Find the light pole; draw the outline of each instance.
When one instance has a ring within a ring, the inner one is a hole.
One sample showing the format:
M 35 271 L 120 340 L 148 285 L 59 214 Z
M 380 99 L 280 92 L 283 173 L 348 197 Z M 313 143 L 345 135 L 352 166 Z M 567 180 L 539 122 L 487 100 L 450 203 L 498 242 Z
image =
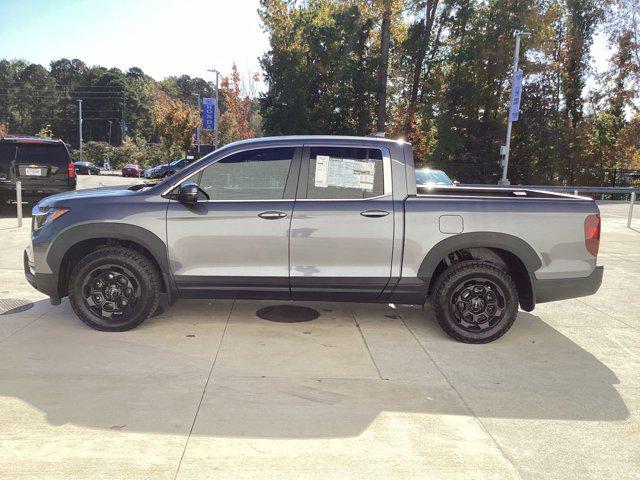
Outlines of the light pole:
M 213 72 L 216 76 L 215 91 L 215 102 L 214 123 L 215 121 L 214 130 L 214 145 L 217 150 L 219 142 L 218 131 L 218 118 L 219 102 L 218 104 L 219 98 L 219 71 L 215 69 L 208 69 L 209 72 Z
M 197 147 L 198 157 L 200 153 L 201 136 L 200 126 L 196 127 Z M 199 116 L 202 117 L 201 102 L 201 97 L 199 93 L 194 94 L 197 98 L 197 107 Z
M 78 123 L 79 145 L 79 161 L 82 162 L 83 160 L 83 149 L 82 126 L 82 122 L 83 124 L 82 115 L 82 100 L 80 99 L 78 100 L 77 100 L 79 108 L 78 113 Z
M 508 185 L 510 183 L 507 177 L 510 147 L 510 140 L 512 127 L 511 110 L 511 103 L 510 101 L 508 116 L 508 121 L 505 145 L 501 149 L 501 154 L 504 154 L 503 164 L 502 177 L 498 184 Z M 530 33 L 518 30 L 514 30 L 514 36 L 516 39 L 513 61 L 513 66 L 511 86 L 512 96 L 515 86 L 516 74 L 518 70 L 519 54 L 520 48 L 521 36 L 530 36 Z
M 108 121 L 109 125 L 109 129 L 108 142 L 109 146 L 111 146 L 112 130 L 112 123 L 114 123 L 110 120 Z

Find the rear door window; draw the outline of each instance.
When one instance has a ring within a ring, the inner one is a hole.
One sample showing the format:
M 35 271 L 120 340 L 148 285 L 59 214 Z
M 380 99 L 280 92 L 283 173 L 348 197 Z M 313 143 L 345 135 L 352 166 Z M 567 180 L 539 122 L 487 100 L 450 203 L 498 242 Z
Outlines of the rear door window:
M 12 162 L 15 160 L 16 146 L 8 143 L 0 143 L 0 180 L 5 180 L 9 177 L 9 173 L 11 170 Z
M 54 166 L 60 168 L 66 168 L 69 160 L 68 152 L 64 146 L 60 144 L 19 144 L 15 161 L 19 164 L 42 164 Z
M 307 188 L 307 199 L 364 199 L 380 196 L 390 189 L 390 165 L 387 170 L 384 165 L 382 153 L 379 149 L 369 148 L 317 147 L 312 147 L 310 151 L 309 174 Z

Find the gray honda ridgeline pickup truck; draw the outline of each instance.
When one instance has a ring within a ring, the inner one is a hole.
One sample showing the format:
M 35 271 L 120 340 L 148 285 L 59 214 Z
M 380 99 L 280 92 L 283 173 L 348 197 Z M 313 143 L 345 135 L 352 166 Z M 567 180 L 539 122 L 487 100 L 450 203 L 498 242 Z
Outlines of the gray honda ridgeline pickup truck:
M 408 143 L 380 138 L 298 136 L 255 139 L 229 144 L 157 184 L 87 190 L 53 195 L 33 207 L 32 240 L 23 257 L 27 280 L 56 304 L 66 295 L 80 320 L 97 330 L 127 331 L 172 304 L 176 298 L 226 298 L 368 302 L 423 305 L 429 297 L 443 331 L 460 341 L 478 344 L 495 340 L 511 328 L 519 307 L 530 312 L 535 304 L 594 294 L 601 284 L 603 268 L 596 265 L 600 233 L 600 212 L 592 199 L 523 189 L 444 187 L 417 190 L 412 149 Z

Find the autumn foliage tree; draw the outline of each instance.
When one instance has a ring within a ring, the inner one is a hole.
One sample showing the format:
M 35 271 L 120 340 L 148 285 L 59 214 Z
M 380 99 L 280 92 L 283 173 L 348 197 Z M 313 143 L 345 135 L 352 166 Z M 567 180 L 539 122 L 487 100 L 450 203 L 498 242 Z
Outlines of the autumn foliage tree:
M 504 143 L 511 83 L 515 29 L 531 33 L 522 40 L 519 64 L 525 73 L 520 120 L 513 125 L 509 177 L 513 183 L 604 183 L 606 170 L 634 166 L 640 147 L 634 140 L 640 107 L 638 29 L 640 22 L 640 2 L 634 0 L 365 0 L 261 0 L 260 15 L 271 46 L 261 60 L 268 89 L 260 98 L 265 131 L 276 134 L 368 134 L 386 126 L 387 135 L 407 138 L 413 145 L 416 164 L 443 168 L 461 182 L 496 182 L 499 174 L 499 147 Z M 606 32 L 612 53 L 608 76 L 599 80 L 592 70 L 591 46 L 595 37 Z
M 255 136 L 255 128 L 252 128 L 252 100 L 250 94 L 251 88 L 243 83 L 241 76 L 235 64 L 233 64 L 231 76 L 222 78 L 219 94 L 224 102 L 226 109 L 219 119 L 220 125 L 220 139 L 223 144 L 239 140 L 247 139 Z M 259 79 L 257 74 L 253 74 L 249 81 L 256 83 Z
M 196 110 L 192 107 L 188 106 L 176 99 L 170 97 L 162 91 L 157 91 L 155 98 L 155 103 L 153 112 L 156 125 L 164 144 L 169 151 L 178 155 L 184 155 L 193 144 L 193 138 L 195 130 L 199 126 L 201 121 Z

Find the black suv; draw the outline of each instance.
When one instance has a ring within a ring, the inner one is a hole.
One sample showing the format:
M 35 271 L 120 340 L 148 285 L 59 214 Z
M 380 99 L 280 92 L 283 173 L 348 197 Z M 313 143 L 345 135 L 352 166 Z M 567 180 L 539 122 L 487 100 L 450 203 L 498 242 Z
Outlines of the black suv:
M 69 151 L 64 141 L 22 136 L 6 136 L 0 138 L 0 201 L 4 203 L 10 200 L 15 200 L 15 189 L 16 181 L 21 181 L 23 200 L 39 199 L 53 194 L 76 189 L 76 177 L 75 168 L 71 160 Z

